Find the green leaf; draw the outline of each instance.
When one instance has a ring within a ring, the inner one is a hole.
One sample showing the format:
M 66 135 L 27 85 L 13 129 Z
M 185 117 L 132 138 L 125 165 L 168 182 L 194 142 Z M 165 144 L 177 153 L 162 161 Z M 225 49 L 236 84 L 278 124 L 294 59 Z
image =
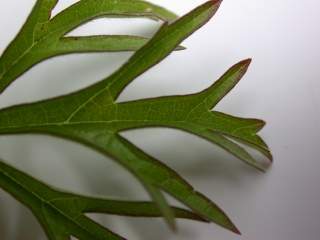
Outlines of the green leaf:
M 152 185 L 153 184 L 148 184 L 144 183 L 145 188 L 146 188 L 149 193 L 151 197 L 157 205 L 159 209 L 167 223 L 170 228 L 174 231 L 176 230 L 176 225 L 174 213 L 172 212 L 170 207 L 166 199 L 160 190 Z
M 65 37 L 61 39 L 59 43 L 55 47 L 55 51 L 57 55 L 72 53 L 106 52 L 137 51 L 151 39 L 137 36 L 115 35 L 99 35 L 101 36 L 75 37 Z M 174 50 L 183 50 L 186 48 L 179 46 Z
M 210 87 L 198 93 L 187 95 L 162 97 L 118 103 L 117 99 L 120 94 L 132 81 L 165 58 L 178 47 L 181 42 L 212 18 L 220 5 L 220 1 L 209 1 L 172 23 L 165 22 L 157 33 L 122 66 L 110 76 L 89 87 L 67 95 L 39 102 L 14 106 L 0 110 L 0 134 L 9 134 L 32 133 L 48 134 L 78 142 L 94 149 L 114 159 L 134 175 L 144 186 L 169 225 L 175 227 L 174 214 L 162 192 L 166 192 L 193 210 L 195 214 L 208 221 L 213 222 L 236 233 L 240 233 L 225 213 L 213 202 L 197 191 L 177 173 L 121 136 L 121 132 L 132 129 L 150 127 L 166 127 L 178 129 L 197 135 L 221 147 L 246 163 L 261 170 L 265 170 L 265 166 L 249 154 L 240 144 L 246 144 L 272 159 L 271 154 L 267 146 L 258 134 L 265 123 L 261 120 L 236 117 L 212 110 L 236 85 L 247 71 L 251 60 L 242 61 L 232 67 Z M 95 0 L 86 0 L 77 3 L 51 19 L 39 33 L 41 41 L 37 42 L 39 48 L 32 53 L 23 57 L 29 68 L 37 62 L 36 58 L 43 60 L 52 53 L 50 47 L 45 51 L 45 45 L 50 46 L 57 33 L 60 43 L 55 45 L 54 51 L 64 53 L 94 51 L 99 49 L 103 51 L 113 46 L 119 50 L 131 47 L 135 38 L 122 36 L 123 46 L 104 45 L 112 36 L 84 37 L 78 39 L 74 37 L 62 37 L 69 31 L 92 18 L 108 15 L 127 16 L 128 12 L 133 16 L 158 17 L 169 16 L 165 10 L 154 7 L 151 15 L 145 8 L 149 4 L 142 1 L 125 0 L 109 9 L 109 4 L 97 5 Z M 63 226 L 73 230 L 74 223 L 58 225 L 65 220 L 57 215 L 53 208 L 48 208 L 46 213 L 52 221 L 46 222 L 45 228 L 50 230 L 54 239 L 67 239 L 69 233 Z M 16 53 L 9 49 L 18 49 L 14 42 L 5 53 L 0 64 L 10 63 L 9 59 Z M 13 70 L 12 81 L 26 70 L 20 60 L 19 67 Z M 81 223 L 96 226 L 91 220 L 80 217 Z M 106 1 L 113 4 L 119 1 Z M 60 204 L 68 202 L 63 199 Z
M 208 21 L 218 9 L 220 2 L 209 1 L 175 22 L 171 24 L 164 24 L 151 40 L 142 48 L 135 53 L 126 64 L 108 78 L 90 87 L 75 93 L 57 98 L 28 105 L 17 106 L 2 110 L 0 114 L 0 133 L 36 132 L 50 134 L 77 141 L 89 146 L 115 159 L 132 173 L 146 186 L 151 185 L 167 192 L 195 211 L 199 215 L 237 233 L 238 231 L 235 226 L 219 207 L 195 190 L 175 172 L 141 150 L 119 135 L 121 131 L 136 127 L 159 126 L 182 128 L 191 124 L 181 125 L 181 117 L 188 116 L 202 98 L 197 98 L 193 100 L 192 96 L 178 97 L 172 97 L 144 100 L 126 103 L 116 103 L 115 99 L 126 86 L 139 75 L 164 58 L 178 46 L 180 42 Z M 164 212 L 168 222 L 172 223 L 164 201 L 159 201 L 158 195 L 146 188 L 150 194 Z M 189 99 L 193 101 L 186 104 L 184 99 Z
M 44 228 L 49 239 L 69 239 L 70 236 L 74 236 L 80 239 L 95 239 L 99 240 L 106 239 L 124 239 L 106 228 L 96 223 L 83 214 L 88 213 L 102 213 L 116 215 L 136 217 L 160 217 L 161 213 L 155 204 L 150 202 L 140 202 L 111 200 L 88 197 L 64 192 L 56 190 L 49 186 L 20 171 L 0 160 L 0 187 L 8 192 L 19 201 L 31 209 L 33 213 Z M 203 221 L 199 216 L 181 208 L 171 207 L 174 217 Z
M 176 15 L 169 11 L 156 5 L 144 1 L 136 0 L 123 0 L 119 1 L 109 0 L 81 0 L 60 13 L 51 19 L 51 12 L 57 2 L 56 0 L 38 0 L 26 22 L 16 37 L 11 43 L 0 58 L 0 93 L 18 77 L 37 63 L 49 58 L 59 55 L 82 52 L 113 51 L 123 51 L 136 50 L 146 43 L 147 39 L 135 36 L 93 36 L 77 38 L 71 37 L 64 37 L 67 33 L 85 23 L 94 19 L 103 17 L 107 18 L 118 17 L 145 17 L 157 20 L 171 21 L 176 19 Z
M 55 51 L 62 54 L 78 52 L 77 53 L 85 52 L 83 53 L 90 52 L 110 52 L 117 51 L 115 52 L 126 51 L 135 51 L 142 47 L 142 46 L 146 44 L 149 39 L 147 38 L 135 36 L 113 35 L 108 35 L 104 36 L 74 37 L 65 37 L 61 39 L 59 43 L 55 47 Z

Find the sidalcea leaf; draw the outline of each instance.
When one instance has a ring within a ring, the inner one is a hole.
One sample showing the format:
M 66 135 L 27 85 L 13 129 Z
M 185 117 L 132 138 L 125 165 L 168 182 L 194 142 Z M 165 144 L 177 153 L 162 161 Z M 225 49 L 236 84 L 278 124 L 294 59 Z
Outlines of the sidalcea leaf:
M 113 51 L 127 51 L 136 50 L 146 43 L 146 38 L 134 36 L 96 36 L 75 38 L 73 37 L 65 37 L 66 34 L 85 23 L 94 19 L 103 17 L 107 18 L 120 17 L 145 17 L 157 20 L 171 21 L 176 19 L 176 15 L 169 11 L 156 5 L 144 1 L 136 0 L 123 0 L 119 1 L 111 0 L 80 0 L 51 19 L 51 12 L 58 1 L 56 0 L 38 0 L 26 22 L 16 37 L 11 43 L 0 58 L 0 93 L 18 77 L 37 63 L 49 58 L 59 55 L 82 52 Z
M 111 239 L 118 240 L 123 238 L 104 227 L 96 223 L 85 215 L 87 213 L 101 213 L 115 215 L 137 217 L 161 217 L 161 213 L 155 204 L 151 202 L 142 202 L 112 200 L 89 197 L 65 192 L 57 190 L 16 169 L 0 160 L 0 186 L 23 204 L 31 209 L 31 210 L 43 227 L 49 239 L 70 239 L 70 235 L 79 238 L 77 239 L 107 240 Z M 174 217 L 202 221 L 206 221 L 197 215 L 187 210 L 175 207 L 171 207 Z
M 121 136 L 121 132 L 132 129 L 150 127 L 166 127 L 178 129 L 194 134 L 216 144 L 251 166 L 263 171 L 267 168 L 251 155 L 241 144 L 245 144 L 257 150 L 272 160 L 272 156 L 267 146 L 258 134 L 265 123 L 261 120 L 236 117 L 212 110 L 236 85 L 245 74 L 250 64 L 250 59 L 242 61 L 233 66 L 207 89 L 194 94 L 153 98 L 120 103 L 116 101 L 120 94 L 132 81 L 165 58 L 173 51 L 180 48 L 181 42 L 211 19 L 220 6 L 221 1 L 208 1 L 184 16 L 172 22 L 175 16 L 168 11 L 146 2 L 129 0 L 114 1 L 81 0 L 51 19 L 48 14 L 40 14 L 45 10 L 50 13 L 55 1 L 39 1 L 33 11 L 22 31 L 27 37 L 31 30 L 36 34 L 36 47 L 28 48 L 18 36 L 4 53 L 0 61 L 0 66 L 6 66 L 0 86 L 2 90 L 18 76 L 38 62 L 55 55 L 77 52 L 137 50 L 128 61 L 110 76 L 91 86 L 70 94 L 38 102 L 10 107 L 0 110 L 0 134 L 10 134 L 31 133 L 48 134 L 78 142 L 94 149 L 112 158 L 133 174 L 145 188 L 156 205 L 152 210 L 144 205 L 139 205 L 145 208 L 144 215 L 157 213 L 165 218 L 170 227 L 175 228 L 175 219 L 178 209 L 172 210 L 163 194 L 164 191 L 194 211 L 194 216 L 219 225 L 236 233 L 240 233 L 227 215 L 213 202 L 197 191 L 177 173 Z M 167 20 L 153 37 L 149 40 L 140 37 L 126 36 L 109 36 L 65 37 L 65 34 L 81 24 L 95 17 L 109 16 L 141 16 Z M 59 202 L 59 207 L 71 205 L 67 220 L 58 214 L 55 207 L 47 206 L 45 215 L 49 219 L 40 219 L 52 239 L 68 239 L 69 235 L 79 236 L 67 229 L 72 229 L 88 235 L 78 239 L 93 239 L 86 226 L 95 226 L 96 239 L 104 239 L 109 236 L 111 240 L 119 237 L 98 226 L 89 219 L 79 214 L 78 204 L 63 198 Z M 102 209 L 104 205 L 102 201 L 94 202 L 88 199 L 89 209 Z M 133 215 L 132 204 L 124 205 Z M 76 217 L 77 222 L 69 221 L 69 214 Z M 11 63 L 15 55 L 21 57 Z M 4 182 L 3 189 L 8 188 Z M 40 19 L 43 24 L 37 24 Z M 28 205 L 32 209 L 32 204 Z
M 164 58 L 179 45 L 181 41 L 209 20 L 219 7 L 220 3 L 210 1 L 199 7 L 180 19 L 171 24 L 164 24 L 151 40 L 142 48 L 135 53 L 126 64 L 108 78 L 92 86 L 78 92 L 65 96 L 32 104 L 13 107 L 0 111 L 0 133 L 34 132 L 50 134 L 74 140 L 90 146 L 115 159 L 130 171 L 139 179 L 149 192 L 154 201 L 159 204 L 160 209 L 164 210 L 164 214 L 169 224 L 173 222 L 168 213 L 165 201 L 152 191 L 149 191 L 155 187 L 167 192 L 191 208 L 198 214 L 205 218 L 233 231 L 237 232 L 236 228 L 226 215 L 213 203 L 196 191 L 177 174 L 166 166 L 142 151 L 119 135 L 120 131 L 132 128 L 156 125 L 165 126 L 175 125 L 181 128 L 179 116 L 187 116 L 195 106 L 191 103 L 185 105 L 184 100 L 178 97 L 171 97 L 159 99 L 143 100 L 141 102 L 115 103 L 116 98 L 124 88 L 139 75 Z M 172 101 L 176 102 L 176 107 L 172 106 Z

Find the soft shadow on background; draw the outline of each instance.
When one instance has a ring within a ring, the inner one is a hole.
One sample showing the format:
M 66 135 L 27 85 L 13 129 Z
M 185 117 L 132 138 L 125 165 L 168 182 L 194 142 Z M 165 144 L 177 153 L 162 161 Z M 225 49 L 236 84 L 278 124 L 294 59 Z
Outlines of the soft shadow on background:
M 186 133 L 169 129 L 158 128 L 138 130 L 123 133 L 124 136 L 152 155 L 176 170 L 198 190 L 216 202 L 227 212 L 242 231 L 243 236 L 237 236 L 216 226 L 179 219 L 179 232 L 175 234 L 169 231 L 161 219 L 147 220 L 94 214 L 90 216 L 102 224 L 132 240 L 204 240 L 211 239 L 228 240 L 251 239 L 268 240 L 272 239 L 291 240 L 318 240 L 320 233 L 320 192 L 319 188 L 320 150 L 318 144 L 320 136 L 319 122 L 320 118 L 320 73 L 319 68 L 320 50 L 319 45 L 320 29 L 317 24 L 320 20 L 320 2 L 315 0 L 250 1 L 246 0 L 225 0 L 215 19 L 183 43 L 187 50 L 173 53 L 170 57 L 133 82 L 121 95 L 120 101 L 165 95 L 194 93 L 207 87 L 235 62 L 248 57 L 253 57 L 253 64 L 242 82 L 217 106 L 217 110 L 244 117 L 253 117 L 265 119 L 268 125 L 261 133 L 273 151 L 275 163 L 268 173 L 263 174 L 249 167 L 208 142 Z M 56 187 L 79 193 L 122 199 L 149 199 L 144 189 L 130 174 L 112 160 L 80 145 L 48 136 L 30 135 L 0 137 L 0 157 L 17 167 Z M 20 78 L 0 96 L 0 106 L 4 107 L 24 102 L 30 102 L 67 93 L 82 88 L 99 80 L 111 73 L 129 57 L 132 53 L 76 55 L 56 58 L 38 65 Z M 46 238 L 39 225 L 30 212 L 5 193 L 0 190 L 0 240 L 41 240 Z M 2 30 L 0 38 L 0 51 L 2 51 L 20 28 L 34 1 L 22 1 L 8 0 L 0 2 L 0 26 Z M 132 33 L 150 36 L 160 24 L 144 20 L 127 21 L 117 19 L 108 21 L 98 20 L 75 31 L 74 34 L 115 33 L 119 34 Z M 204 1 L 198 0 L 172 1 L 166 0 L 152 1 L 182 14 Z M 61 1 L 55 13 L 74 1 Z M 170 198 L 172 204 L 177 202 Z
M 143 188 L 139 184 L 130 174 L 111 160 L 83 146 L 66 141 L 44 136 L 14 136 L 0 139 L 1 145 L 14 146 L 18 148 L 19 152 L 4 154 L 4 159 L 19 159 L 19 161 L 9 162 L 46 182 L 50 182 L 53 186 L 80 193 L 117 199 L 131 199 L 144 200 L 149 199 Z M 261 181 L 261 174 L 243 164 L 209 143 L 184 133 L 173 130 L 158 128 L 160 129 L 153 129 L 135 130 L 124 134 L 139 146 L 145 149 L 149 149 L 149 153 L 171 166 L 197 187 L 213 196 L 224 193 L 228 189 L 220 189 L 219 184 L 229 185 L 235 188 L 243 188 L 247 178 L 251 178 L 255 181 Z M 133 239 L 152 240 L 172 239 L 175 235 L 167 227 L 161 219 L 154 219 L 150 220 L 91 214 L 92 218 L 111 229 Z M 19 240 L 30 239 L 44 239 L 43 232 L 31 213 L 17 202 L 10 201 L 10 206 L 0 210 L 8 215 L 1 215 L 0 221 L 4 223 L 0 225 L 3 229 L 4 239 L 15 239 Z M 211 227 L 203 223 L 197 223 L 186 220 L 179 220 L 180 225 L 179 239 L 193 239 L 197 237 L 190 228 L 184 225 L 203 226 Z M 7 218 L 15 218 L 13 232 L 8 232 Z M 10 198 L 1 191 L 0 197 L 2 201 L 7 202 Z M 209 188 L 199 188 L 204 185 L 204 181 L 212 183 Z M 15 215 L 10 217 L 10 211 L 14 209 Z M 153 144 L 145 144 L 151 142 Z

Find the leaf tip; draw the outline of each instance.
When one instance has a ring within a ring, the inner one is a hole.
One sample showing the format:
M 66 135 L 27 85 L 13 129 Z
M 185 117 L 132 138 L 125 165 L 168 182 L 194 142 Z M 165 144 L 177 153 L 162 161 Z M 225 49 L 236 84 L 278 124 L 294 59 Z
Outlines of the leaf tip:
M 238 235 L 241 235 L 241 233 L 238 228 L 234 225 L 233 226 L 231 230 L 233 232 Z
M 174 233 L 177 233 L 178 232 L 178 228 L 176 223 L 175 218 L 171 219 L 166 219 L 165 217 L 165 221 L 170 230 Z
M 250 65 L 252 61 L 252 58 L 248 58 L 248 59 L 243 60 L 238 63 L 240 65 L 245 69 L 249 69 L 248 68 Z
M 211 4 L 212 8 L 213 8 L 214 12 L 218 10 L 222 2 L 222 0 L 212 0 L 207 3 Z
M 274 159 L 273 155 L 269 150 L 267 153 L 267 157 L 270 161 L 271 165 L 272 164 Z
M 241 232 L 240 231 L 236 226 L 229 218 L 230 217 L 227 217 L 228 221 L 228 224 L 224 226 L 229 226 L 225 228 L 227 229 L 234 233 L 238 235 L 241 235 Z
M 243 60 L 238 63 L 231 68 L 232 69 L 236 69 L 238 73 L 239 73 L 237 78 L 237 82 L 241 80 L 242 78 L 246 73 L 252 61 L 252 59 L 250 58 Z
M 179 46 L 174 50 L 178 51 L 182 51 L 187 49 L 187 48 L 183 46 Z
M 211 2 L 212 5 L 220 5 L 222 2 L 222 0 L 212 0 L 208 2 Z

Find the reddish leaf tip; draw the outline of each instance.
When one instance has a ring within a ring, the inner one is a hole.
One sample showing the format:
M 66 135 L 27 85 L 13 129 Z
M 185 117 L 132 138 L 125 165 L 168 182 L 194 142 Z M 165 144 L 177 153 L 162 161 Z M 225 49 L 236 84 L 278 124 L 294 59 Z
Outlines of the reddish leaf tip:
M 232 232 L 234 232 L 236 234 L 241 235 L 241 233 L 234 225 L 232 229 L 231 228 Z
M 247 59 L 246 59 L 240 62 L 242 66 L 243 65 L 248 66 L 251 64 L 252 60 L 253 59 L 249 58 Z
M 234 67 L 238 67 L 242 69 L 243 74 L 247 71 L 252 61 L 252 59 L 250 58 L 243 60 L 236 64 Z
M 222 0 L 211 0 L 210 3 L 211 1 L 212 5 L 220 5 L 222 2 Z

